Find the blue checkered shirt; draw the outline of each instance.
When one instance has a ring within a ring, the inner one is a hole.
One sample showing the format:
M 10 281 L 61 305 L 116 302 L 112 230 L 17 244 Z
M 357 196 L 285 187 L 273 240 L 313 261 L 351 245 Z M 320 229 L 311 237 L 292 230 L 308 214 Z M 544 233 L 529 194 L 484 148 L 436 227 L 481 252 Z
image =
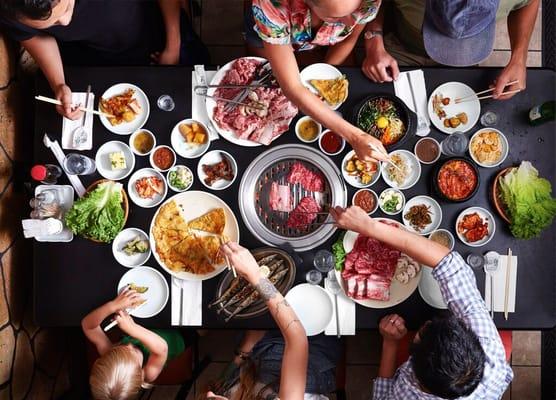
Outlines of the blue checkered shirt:
M 444 300 L 452 313 L 460 318 L 477 334 L 486 355 L 486 360 L 483 378 L 474 392 L 470 395 L 461 399 L 477 399 L 487 400 L 500 399 L 513 378 L 513 372 L 506 360 L 505 351 L 495 325 L 492 320 L 480 293 L 477 288 L 474 274 L 471 269 L 457 252 L 452 252 L 444 258 L 433 271 L 433 276 L 439 283 Z M 398 368 L 393 378 L 376 378 L 374 382 L 373 395 L 374 400 L 390 399 L 394 400 L 423 399 L 439 399 L 439 397 L 422 392 L 409 360 Z

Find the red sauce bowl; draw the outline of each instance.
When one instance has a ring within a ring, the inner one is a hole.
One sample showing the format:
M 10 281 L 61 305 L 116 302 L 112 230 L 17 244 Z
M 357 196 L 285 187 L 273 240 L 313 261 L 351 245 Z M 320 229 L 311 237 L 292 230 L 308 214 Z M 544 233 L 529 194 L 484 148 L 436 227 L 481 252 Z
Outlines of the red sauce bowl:
M 322 152 L 330 156 L 334 156 L 340 154 L 344 150 L 345 146 L 345 141 L 342 137 L 327 128 L 319 137 L 318 143 L 320 148 Z

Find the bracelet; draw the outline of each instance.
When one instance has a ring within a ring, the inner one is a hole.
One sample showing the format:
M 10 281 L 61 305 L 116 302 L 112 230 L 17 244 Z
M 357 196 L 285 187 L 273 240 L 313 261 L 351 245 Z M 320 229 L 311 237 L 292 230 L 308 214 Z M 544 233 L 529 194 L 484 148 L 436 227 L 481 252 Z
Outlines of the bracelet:
M 245 352 L 238 348 L 234 350 L 234 355 L 239 357 L 242 361 L 244 361 L 250 357 L 252 353 L 253 352 Z

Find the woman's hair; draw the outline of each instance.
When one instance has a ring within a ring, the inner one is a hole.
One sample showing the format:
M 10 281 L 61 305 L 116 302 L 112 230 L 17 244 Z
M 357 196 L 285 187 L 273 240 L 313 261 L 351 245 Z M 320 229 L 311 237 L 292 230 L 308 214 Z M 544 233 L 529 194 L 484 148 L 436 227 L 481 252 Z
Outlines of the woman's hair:
M 25 17 L 34 20 L 45 20 L 50 17 L 53 7 L 55 7 L 60 0 L 0 0 L 0 15 L 10 18 Z
M 93 398 L 97 400 L 124 400 L 133 399 L 137 397 L 141 391 L 143 380 L 143 374 L 142 367 L 130 348 L 126 346 L 120 345 L 114 347 L 105 354 L 96 360 L 91 370 L 90 383 Z

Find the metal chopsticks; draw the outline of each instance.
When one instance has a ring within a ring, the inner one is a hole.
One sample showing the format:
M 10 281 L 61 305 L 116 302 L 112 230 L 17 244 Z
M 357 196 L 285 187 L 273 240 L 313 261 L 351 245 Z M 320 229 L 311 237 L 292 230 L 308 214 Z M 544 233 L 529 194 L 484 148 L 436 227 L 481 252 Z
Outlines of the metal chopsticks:
M 467 101 L 474 100 L 476 96 L 479 100 L 485 98 L 491 97 L 493 96 L 478 97 L 479 95 L 491 92 L 495 90 L 495 88 L 489 88 L 489 89 L 466 96 L 462 98 L 457 98 L 453 101 L 457 104 Z M 513 80 L 515 81 L 508 82 L 505 86 L 513 85 L 519 83 L 519 80 Z M 510 92 L 502 93 L 503 94 L 508 94 L 515 93 L 518 91 L 508 91 Z M 519 91 L 522 89 L 518 90 Z

